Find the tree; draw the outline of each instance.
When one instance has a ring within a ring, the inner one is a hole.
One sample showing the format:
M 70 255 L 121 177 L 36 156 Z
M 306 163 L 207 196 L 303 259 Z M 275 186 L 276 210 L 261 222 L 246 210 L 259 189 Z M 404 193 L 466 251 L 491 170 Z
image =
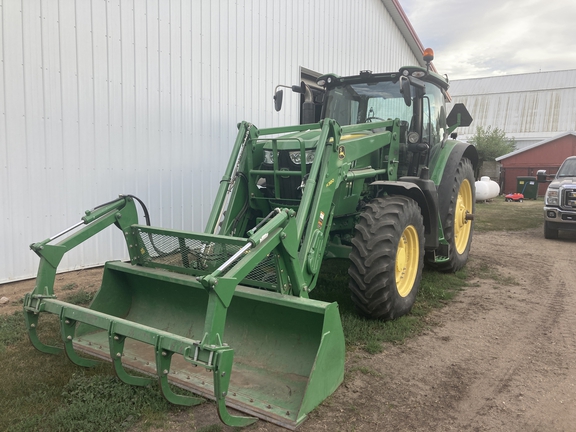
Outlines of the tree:
M 489 125 L 486 129 L 482 126 L 478 126 L 475 133 L 469 141 L 472 144 L 476 147 L 479 157 L 479 162 L 476 171 L 476 176 L 478 179 L 482 164 L 486 161 L 493 161 L 498 157 L 511 152 L 515 149 L 516 145 L 515 140 L 506 137 L 505 132 L 497 127 L 493 129 Z

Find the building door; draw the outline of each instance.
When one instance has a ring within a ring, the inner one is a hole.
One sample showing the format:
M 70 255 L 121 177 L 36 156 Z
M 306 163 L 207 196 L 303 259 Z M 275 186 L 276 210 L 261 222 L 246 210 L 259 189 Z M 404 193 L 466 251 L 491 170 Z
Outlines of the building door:
M 314 122 L 320 121 L 324 94 L 324 89 L 317 84 L 317 80 L 322 74 L 300 66 L 300 80 L 309 87 L 312 93 L 312 101 L 314 105 Z M 304 124 L 303 119 L 304 104 L 306 101 L 306 95 L 302 94 L 300 98 L 300 124 Z

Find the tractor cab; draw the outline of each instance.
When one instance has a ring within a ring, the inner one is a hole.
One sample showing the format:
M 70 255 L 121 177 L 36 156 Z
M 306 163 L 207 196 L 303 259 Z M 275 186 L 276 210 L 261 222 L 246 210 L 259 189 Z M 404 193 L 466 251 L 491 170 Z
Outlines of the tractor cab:
M 333 74 L 321 75 L 317 81 L 317 85 L 324 90 L 321 119 L 329 118 L 337 121 L 340 126 L 363 124 L 400 119 L 401 165 L 397 175 L 419 176 L 422 165 L 427 166 L 435 147 L 445 141 L 453 130 L 459 126 L 468 126 L 472 120 L 463 104 L 456 104 L 451 114 L 447 116 L 445 103 L 449 98 L 447 91 L 449 86 L 448 79 L 430 70 L 430 62 L 434 59 L 431 48 L 424 51 L 424 59 L 427 64 L 426 68 L 414 66 L 402 67 L 398 72 L 388 73 L 372 73 L 372 71 L 361 71 L 358 75 L 343 77 Z M 298 86 L 291 86 L 292 90 L 305 96 L 302 108 L 302 123 L 315 123 L 313 104 L 317 98 L 313 97 L 313 90 L 303 82 Z M 282 90 L 278 90 L 275 97 L 277 111 L 281 108 Z M 379 128 L 375 126 L 374 133 L 378 133 Z M 380 161 L 379 166 L 385 161 Z

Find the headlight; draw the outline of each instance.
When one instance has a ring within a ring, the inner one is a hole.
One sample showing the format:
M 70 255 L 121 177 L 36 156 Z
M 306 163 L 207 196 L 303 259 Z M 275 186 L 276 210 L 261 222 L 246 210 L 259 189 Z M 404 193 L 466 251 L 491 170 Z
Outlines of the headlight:
M 263 155 L 263 160 L 265 164 L 273 165 L 274 162 L 273 151 L 268 150 L 264 150 Z
M 546 205 L 558 205 L 558 189 L 551 189 L 549 188 L 546 193 L 545 199 Z
M 408 141 L 413 144 L 419 143 L 420 137 L 418 133 L 413 131 L 408 134 Z
M 291 161 L 295 164 L 301 164 L 301 152 L 299 151 L 293 151 L 289 153 Z M 306 150 L 305 153 L 306 164 L 312 164 L 314 160 L 315 152 L 314 150 Z

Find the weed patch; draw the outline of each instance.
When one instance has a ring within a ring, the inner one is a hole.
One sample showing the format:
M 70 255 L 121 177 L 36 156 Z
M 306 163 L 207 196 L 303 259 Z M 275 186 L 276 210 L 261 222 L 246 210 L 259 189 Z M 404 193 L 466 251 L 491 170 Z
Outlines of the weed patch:
M 94 297 L 95 293 L 93 292 L 86 291 L 83 289 L 81 289 L 75 293 L 71 293 L 64 298 L 64 301 L 75 305 L 84 306 L 88 305 Z
M 64 291 L 69 291 L 75 289 L 78 285 L 75 283 L 69 283 L 63 286 L 62 286 L 61 290 Z

